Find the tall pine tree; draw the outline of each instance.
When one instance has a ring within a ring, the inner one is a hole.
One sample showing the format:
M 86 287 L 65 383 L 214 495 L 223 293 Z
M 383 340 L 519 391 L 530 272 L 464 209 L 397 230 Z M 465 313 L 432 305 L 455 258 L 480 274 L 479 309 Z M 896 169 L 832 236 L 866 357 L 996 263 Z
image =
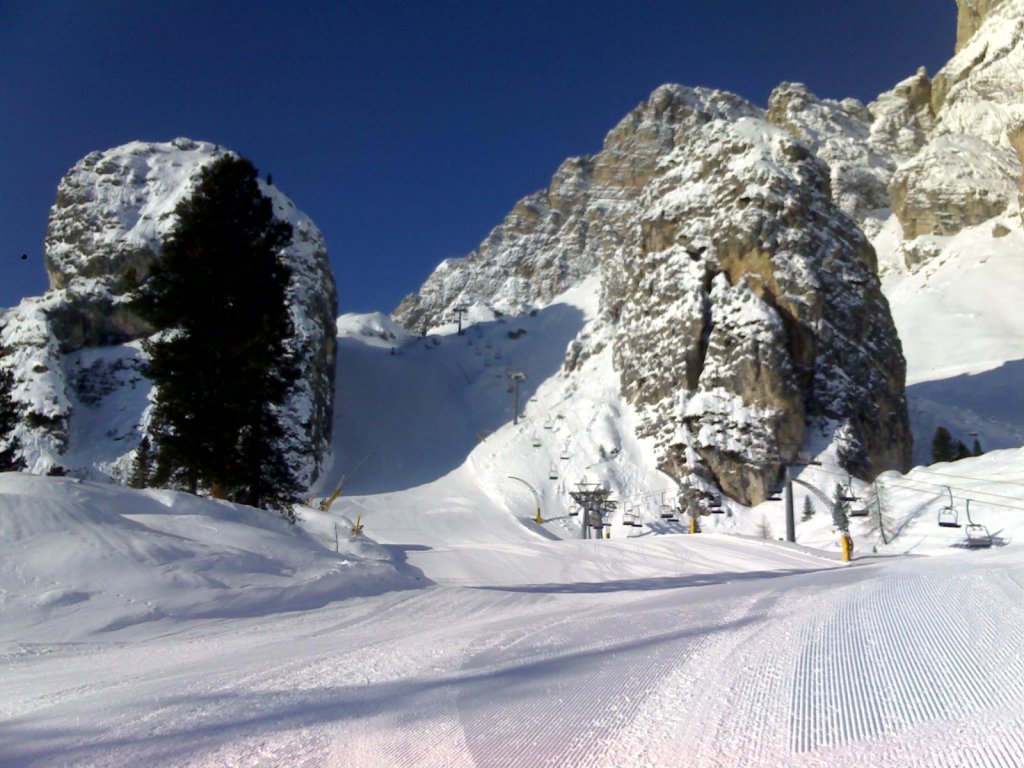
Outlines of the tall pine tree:
M 937 427 L 932 440 L 931 451 L 932 462 L 934 463 L 955 461 L 958 457 L 957 445 L 948 429 L 943 426 Z
M 12 398 L 14 378 L 12 370 L 5 368 L 0 368 L 0 447 L 0 471 L 19 471 L 25 468 L 25 463 L 20 454 L 21 446 L 17 436 L 12 433 L 19 420 L 19 415 Z
M 848 501 L 847 490 L 842 484 L 837 483 L 835 487 L 832 509 L 833 526 L 838 530 L 844 533 L 849 533 L 849 520 L 850 506 Z
M 161 333 L 144 345 L 149 357 L 146 372 L 157 387 L 151 428 L 156 458 L 155 482 L 181 485 L 194 492 L 202 488 L 252 505 L 282 507 L 298 493 L 298 483 L 279 447 L 284 431 L 278 411 L 299 371 L 287 342 L 293 331 L 285 296 L 291 272 L 279 254 L 292 240 L 292 225 L 274 219 L 271 200 L 261 193 L 256 170 L 248 160 L 227 154 L 204 169 L 194 194 L 176 208 L 178 221 L 134 306 Z

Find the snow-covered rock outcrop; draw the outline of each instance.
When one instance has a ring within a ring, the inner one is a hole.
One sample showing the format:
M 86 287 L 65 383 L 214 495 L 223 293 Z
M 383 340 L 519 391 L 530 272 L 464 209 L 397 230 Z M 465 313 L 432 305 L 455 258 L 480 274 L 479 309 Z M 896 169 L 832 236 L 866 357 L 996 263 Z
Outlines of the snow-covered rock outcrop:
M 865 475 L 907 464 L 911 451 L 903 391 L 903 360 L 887 305 L 878 285 L 874 251 L 852 218 L 833 203 L 833 187 L 842 189 L 843 208 L 863 216 L 887 205 L 886 190 L 894 164 L 869 147 L 870 117 L 857 102 L 821 103 L 799 85 L 778 90 L 774 98 L 775 118 L 794 134 L 805 135 L 835 161 L 832 169 L 791 133 L 767 122 L 764 111 L 737 96 L 707 89 L 662 86 L 609 133 L 600 154 L 563 164 L 548 190 L 523 200 L 474 255 L 442 264 L 417 296 L 406 299 L 395 315 L 410 330 L 446 321 L 456 305 L 482 303 L 507 311 L 542 303 L 586 274 L 600 274 L 604 329 L 589 329 L 569 350 L 567 370 L 610 341 L 624 396 L 640 411 L 640 434 L 654 439 L 660 465 L 684 484 L 704 488 L 714 484 L 746 503 L 762 501 L 777 483 L 782 468 L 804 445 L 809 423 L 841 441 L 840 453 L 852 471 Z
M 683 106 L 667 92 L 656 91 L 651 99 L 637 107 L 607 134 L 602 151 L 592 157 L 570 158 L 556 172 L 548 188 L 520 200 L 501 225 L 497 226 L 474 252 L 463 258 L 448 260 L 439 265 L 417 293 L 408 296 L 394 312 L 395 319 L 414 332 L 451 320 L 453 307 L 482 304 L 504 313 L 516 313 L 528 306 L 543 304 L 596 271 L 605 257 L 622 245 L 638 196 L 650 179 L 658 173 L 658 163 L 678 144 Z M 722 109 L 758 115 L 759 110 L 738 97 L 720 93 L 705 100 L 704 107 L 717 115 Z
M 75 390 L 89 383 L 65 371 L 65 356 L 80 349 L 120 344 L 147 336 L 152 331 L 128 306 L 130 292 L 146 278 L 153 260 L 158 259 L 162 241 L 176 226 L 175 207 L 193 192 L 200 170 L 228 150 L 206 142 L 178 139 L 168 143 L 133 142 L 107 151 L 91 153 L 76 164 L 60 182 L 45 241 L 45 264 L 52 288 L 41 298 L 26 299 L 2 318 L 2 344 L 16 377 L 15 399 L 23 404 L 28 415 L 18 432 L 31 471 L 41 472 L 63 463 L 61 456 L 69 450 L 69 426 Z M 287 293 L 295 332 L 290 343 L 298 355 L 303 376 L 295 383 L 284 407 L 288 426 L 287 447 L 291 462 L 307 484 L 315 478 L 330 437 L 335 347 L 336 290 L 323 238 L 315 224 L 275 187 L 264 183 L 263 192 L 272 200 L 276 217 L 293 225 L 293 241 L 284 254 L 293 274 Z M 126 454 L 140 437 L 121 436 Z M 89 473 L 96 468 L 64 466 L 68 470 Z M 216 290 L 216 286 L 197 286 L 197 290 Z
M 748 504 L 762 501 L 778 479 L 783 464 L 792 461 L 804 444 L 807 425 L 841 434 L 840 456 L 852 471 L 863 476 L 907 464 L 911 445 L 903 388 L 904 361 L 888 308 L 876 277 L 875 253 L 857 225 L 831 201 L 829 167 L 787 132 L 745 112 L 713 118 L 702 103 L 713 95 L 674 87 L 661 89 L 692 109 L 692 118 L 682 122 L 677 149 L 662 161 L 661 173 L 646 186 L 637 209 L 635 235 L 607 264 L 607 273 L 624 276 L 607 294 L 607 308 L 615 325 L 615 359 L 626 397 L 641 409 L 641 431 L 655 438 L 664 465 L 686 485 L 687 476 L 709 477 L 732 497 Z

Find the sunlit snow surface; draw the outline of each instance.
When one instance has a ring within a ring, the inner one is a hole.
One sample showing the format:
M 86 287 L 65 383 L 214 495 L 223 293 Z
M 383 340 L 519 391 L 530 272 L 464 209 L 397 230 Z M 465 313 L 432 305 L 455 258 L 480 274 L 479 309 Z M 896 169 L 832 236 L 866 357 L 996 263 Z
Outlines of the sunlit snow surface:
M 825 508 L 797 526 L 798 546 L 776 542 L 786 529 L 780 502 L 707 517 L 699 537 L 660 517 L 662 496 L 672 482 L 654 470 L 649 446 L 632 438 L 633 413 L 619 398 L 608 346 L 590 357 L 572 378 L 560 373 L 564 349 L 596 311 L 592 282 L 532 316 L 478 319 L 461 337 L 451 325 L 422 338 L 402 334 L 381 316 L 341 317 L 334 455 L 315 493 L 322 499 L 343 483 L 343 493 L 326 514 L 307 507 L 295 528 L 266 513 L 164 491 L 137 491 L 61 478 L 0 475 L 0 764 L 7 766 L 540 766 L 1013 766 L 1024 757 L 1024 560 L 1024 451 L 1018 449 L 882 477 L 889 506 L 887 545 L 863 518 L 853 521 L 857 560 L 843 565 Z M 639 507 L 643 528 L 626 527 L 617 511 L 608 540 L 582 540 L 566 494 L 582 479 L 606 482 L 617 499 Z M 936 516 L 950 492 L 965 523 L 965 502 L 995 542 L 989 549 L 968 550 L 964 528 L 939 528 Z M 823 466 L 806 470 L 800 478 L 828 491 L 842 477 L 822 450 Z M 509 371 L 523 371 L 519 424 L 513 424 Z M 527 484 L 536 489 L 545 523 L 533 523 L 537 503 Z

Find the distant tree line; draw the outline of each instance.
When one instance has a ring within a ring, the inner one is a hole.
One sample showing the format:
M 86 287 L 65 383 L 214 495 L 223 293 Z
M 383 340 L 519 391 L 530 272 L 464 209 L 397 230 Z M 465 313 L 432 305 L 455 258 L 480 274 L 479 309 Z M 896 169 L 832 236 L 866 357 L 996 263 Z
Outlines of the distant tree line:
M 961 440 L 955 440 L 949 430 L 945 427 L 940 425 L 935 431 L 931 446 L 931 453 L 932 463 L 949 462 L 973 456 L 981 456 L 984 452 L 977 437 L 974 438 L 971 450 Z

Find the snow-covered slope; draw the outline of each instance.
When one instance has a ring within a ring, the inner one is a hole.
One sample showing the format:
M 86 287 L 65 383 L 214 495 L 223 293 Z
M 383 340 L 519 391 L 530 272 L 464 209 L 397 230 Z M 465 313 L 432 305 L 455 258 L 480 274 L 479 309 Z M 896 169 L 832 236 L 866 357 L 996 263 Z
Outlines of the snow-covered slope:
M 74 642 L 148 624 L 145 634 L 166 632 L 191 619 L 274 615 L 284 612 L 309 609 L 350 596 L 406 587 L 409 583 L 396 572 L 385 551 L 352 544 L 348 528 L 341 531 L 342 553 L 333 552 L 333 533 L 308 520 L 309 529 L 293 526 L 269 513 L 168 491 L 136 491 L 64 478 L 47 478 L 11 473 L 0 475 L 0 606 L 0 642 Z
M 536 315 L 475 323 L 460 337 L 450 325 L 424 338 L 403 336 L 379 316 L 340 317 L 339 397 L 360 407 L 336 414 L 334 455 L 318 490 L 324 496 L 345 478 L 345 489 L 326 514 L 303 508 L 297 529 L 268 513 L 180 494 L 19 475 L 0 475 L 0 711 L 4 719 L 0 760 L 5 766 L 216 765 L 554 765 L 837 766 L 1004 768 L 1024 752 L 1021 586 L 1024 530 L 1024 449 L 883 476 L 886 536 L 855 518 L 856 560 L 844 565 L 825 509 L 797 525 L 797 546 L 773 541 L 783 528 L 781 503 L 769 502 L 752 511 L 726 501 L 724 514 L 704 516 L 700 536 L 660 516 L 672 481 L 652 469 L 652 445 L 634 438 L 632 409 L 620 398 L 608 346 L 576 361 L 578 377 L 563 374 L 556 355 L 597 310 L 596 291 L 570 290 Z M 581 479 L 606 483 L 619 503 L 606 540 L 584 540 L 566 494 Z M 991 549 L 967 550 L 965 529 L 937 526 L 949 486 L 962 525 L 968 513 L 994 537 Z M 827 491 L 844 476 L 826 453 L 799 478 Z M 520 389 L 525 416 L 515 425 L 505 366 L 533 372 Z M 643 527 L 623 526 L 625 511 L 638 511 Z

